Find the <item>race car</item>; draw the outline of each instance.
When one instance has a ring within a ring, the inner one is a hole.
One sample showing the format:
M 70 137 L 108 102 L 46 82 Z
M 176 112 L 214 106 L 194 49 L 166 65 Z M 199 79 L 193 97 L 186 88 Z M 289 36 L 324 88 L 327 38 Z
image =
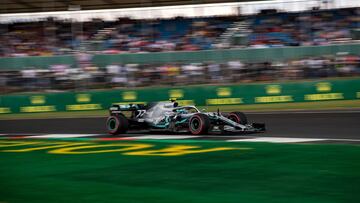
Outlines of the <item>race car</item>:
M 107 119 L 106 126 L 109 133 L 114 135 L 126 133 L 129 130 L 138 130 L 161 131 L 173 132 L 177 133 L 186 132 L 195 135 L 199 135 L 217 132 L 223 133 L 226 132 L 241 132 L 246 133 L 265 132 L 265 124 L 261 123 L 256 123 L 248 124 L 247 118 L 245 114 L 241 112 L 236 112 L 224 113 L 219 111 L 215 112 L 204 112 L 193 106 L 179 106 L 176 101 L 167 101 L 163 102 L 148 103 L 148 105 L 138 104 L 116 105 L 112 105 L 109 110 L 110 115 Z

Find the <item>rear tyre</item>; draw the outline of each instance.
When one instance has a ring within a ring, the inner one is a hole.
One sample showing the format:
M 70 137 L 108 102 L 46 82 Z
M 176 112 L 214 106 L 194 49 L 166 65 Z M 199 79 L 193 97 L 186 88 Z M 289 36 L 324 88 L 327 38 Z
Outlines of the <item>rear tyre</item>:
M 124 115 L 120 114 L 119 115 L 109 116 L 107 119 L 106 126 L 109 134 L 116 135 L 122 133 L 126 133 L 129 127 L 129 123 L 127 119 Z
M 248 123 L 247 118 L 245 114 L 241 112 L 231 112 L 230 114 L 229 112 L 228 119 L 229 119 L 235 122 L 240 124 L 245 125 Z
M 209 130 L 210 126 L 210 120 L 207 115 L 201 114 L 194 114 L 189 120 L 189 131 L 194 135 L 207 134 Z

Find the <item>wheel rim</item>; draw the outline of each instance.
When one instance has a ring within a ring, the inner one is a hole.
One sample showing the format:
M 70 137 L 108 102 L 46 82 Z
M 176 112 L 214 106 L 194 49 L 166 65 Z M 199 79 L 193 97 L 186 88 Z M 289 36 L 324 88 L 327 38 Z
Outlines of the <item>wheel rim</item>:
M 109 120 L 108 123 L 108 129 L 110 130 L 114 130 L 116 127 L 116 123 L 117 123 L 115 119 L 113 119 L 113 118 Z
M 198 130 L 201 124 L 199 119 L 197 118 L 193 118 L 191 123 L 191 127 L 194 131 Z

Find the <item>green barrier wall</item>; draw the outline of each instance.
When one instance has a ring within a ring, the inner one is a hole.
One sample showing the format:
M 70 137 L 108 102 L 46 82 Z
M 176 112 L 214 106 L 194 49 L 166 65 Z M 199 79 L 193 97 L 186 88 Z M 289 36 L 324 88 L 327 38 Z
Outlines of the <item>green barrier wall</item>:
M 4 58 L 0 58 L 0 69 L 11 70 L 22 69 L 30 67 L 46 69 L 51 65 L 62 64 L 68 64 L 73 67 L 77 66 L 76 65 L 76 61 L 74 57 L 72 56 L 59 56 L 47 57 L 43 57 L 37 56 L 39 57 L 20 57 Z
M 177 98 L 181 105 L 195 104 L 200 106 L 211 105 L 230 105 L 253 104 L 281 103 L 296 102 L 307 102 L 337 100 L 347 100 L 360 99 L 360 78 L 355 79 L 341 80 L 325 80 L 305 82 L 259 84 L 252 84 L 221 86 L 193 86 L 180 88 L 147 88 L 147 89 L 96 91 L 86 92 L 76 92 L 45 94 L 9 95 L 0 96 L 0 113 L 23 113 L 44 112 L 67 111 L 82 111 L 107 109 L 112 103 L 146 103 L 156 101 L 169 100 L 169 98 Z
M 285 60 L 288 59 L 301 58 L 310 56 L 333 55 L 339 52 L 347 52 L 351 54 L 360 54 L 360 44 L 348 44 L 346 45 L 312 46 L 304 47 L 269 48 L 263 49 L 242 49 L 220 50 L 201 51 L 191 52 L 176 52 L 154 53 L 123 54 L 113 55 L 95 55 L 93 58 L 93 63 L 100 67 L 104 67 L 109 64 L 115 63 L 132 64 L 164 63 L 175 62 L 197 62 L 212 61 L 223 62 L 231 60 L 241 60 L 245 62 Z M 14 69 L 22 69 L 27 67 L 46 68 L 54 64 L 68 64 L 72 66 L 76 66 L 76 59 L 72 56 L 57 56 L 55 57 L 28 57 L 6 58 L 0 58 L 0 69 L 5 69 L 9 70 Z
M 191 52 L 178 52 L 156 53 L 123 54 L 119 55 L 98 55 L 94 57 L 94 63 L 101 67 L 111 63 L 121 63 L 128 64 L 133 63 L 137 64 L 150 63 L 185 62 L 199 62 L 210 61 L 223 62 L 231 60 L 241 60 L 245 62 L 266 61 L 282 60 L 307 57 L 311 56 L 334 55 L 339 52 L 347 52 L 353 54 L 360 54 L 360 44 L 349 44 L 347 45 L 338 45 L 320 46 L 298 47 L 275 48 L 255 49 L 247 49 L 215 50 Z

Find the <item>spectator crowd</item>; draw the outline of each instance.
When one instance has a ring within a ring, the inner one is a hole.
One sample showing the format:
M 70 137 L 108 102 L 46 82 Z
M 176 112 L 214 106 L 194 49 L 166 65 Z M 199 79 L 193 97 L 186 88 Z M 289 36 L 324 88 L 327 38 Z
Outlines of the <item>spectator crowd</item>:
M 264 48 L 268 47 L 291 46 L 323 45 L 335 43 L 346 43 L 357 38 L 352 32 L 360 29 L 360 8 L 345 8 L 347 9 L 324 10 L 315 10 L 298 13 L 275 12 L 271 13 L 261 13 L 251 16 L 237 16 L 197 18 L 184 18 L 149 20 L 137 20 L 122 18 L 112 22 L 106 22 L 100 19 L 94 19 L 89 22 L 80 22 L 62 21 L 50 18 L 39 22 L 0 24 L 0 57 L 37 56 L 42 56 L 72 54 L 77 51 L 84 50 L 94 53 L 116 54 L 146 52 L 183 51 L 189 51 L 239 47 L 239 44 L 233 44 L 223 45 L 223 38 L 230 38 L 234 35 L 223 35 L 230 30 L 241 31 L 246 30 L 247 35 L 242 47 Z M 236 22 L 248 22 L 248 27 L 238 29 Z
M 95 89 L 152 86 L 164 86 L 206 84 L 214 84 L 241 83 L 263 81 L 279 81 L 301 79 L 309 79 L 331 77 L 343 77 L 360 76 L 360 55 L 351 55 L 344 53 L 339 53 L 335 56 L 309 57 L 310 58 L 297 59 L 279 62 L 258 62 L 254 63 L 237 61 L 231 61 L 224 63 L 218 63 L 211 61 L 200 63 L 191 63 L 183 64 L 179 63 L 163 64 L 111 64 L 104 67 L 97 67 L 91 64 L 87 64 L 76 68 L 72 68 L 67 65 L 53 65 L 47 69 L 28 68 L 20 71 L 0 71 L 0 91 L 4 93 L 24 91 L 47 91 L 51 92 L 56 91 Z

